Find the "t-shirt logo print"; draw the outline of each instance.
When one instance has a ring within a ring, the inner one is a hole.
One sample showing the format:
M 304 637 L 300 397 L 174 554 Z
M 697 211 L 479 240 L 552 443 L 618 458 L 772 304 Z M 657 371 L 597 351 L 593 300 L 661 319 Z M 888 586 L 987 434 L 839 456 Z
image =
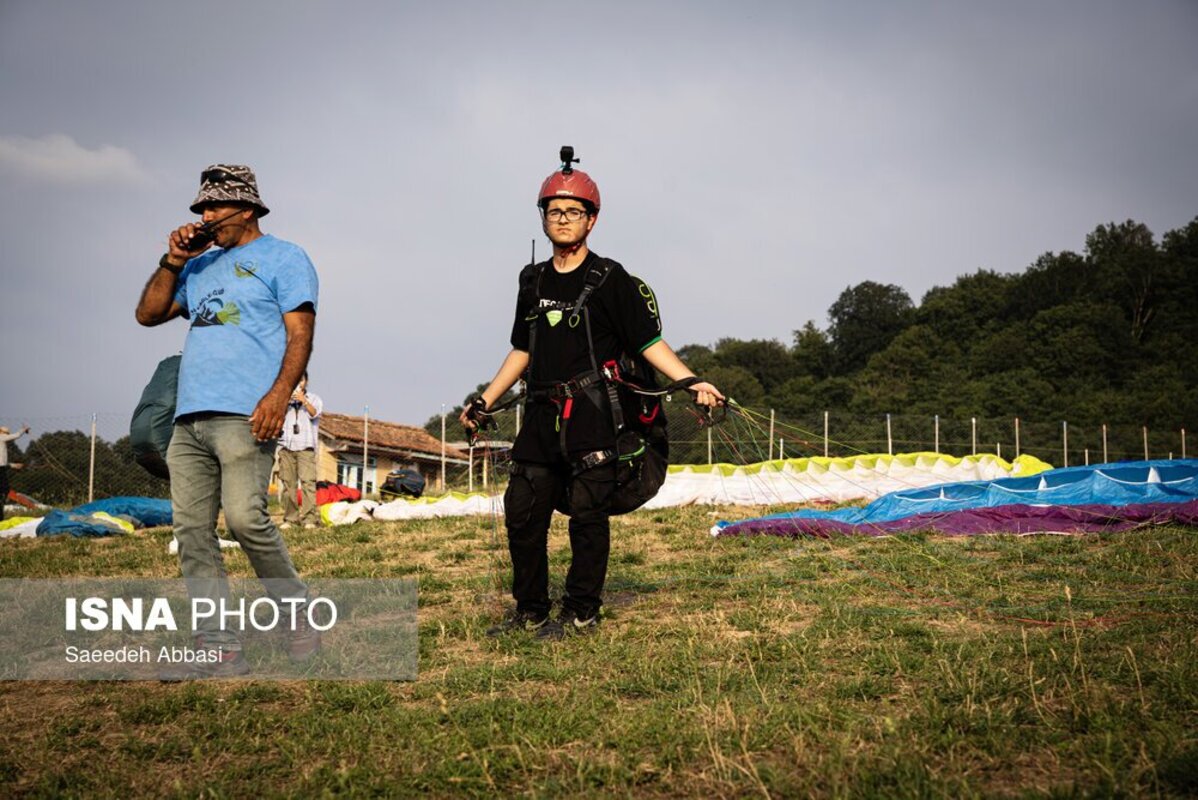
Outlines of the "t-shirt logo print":
M 192 328 L 220 325 L 240 325 L 240 310 L 234 301 L 226 303 L 214 297 L 203 302 L 193 315 Z
M 242 262 L 238 261 L 234 263 L 234 273 L 238 278 L 254 277 L 257 269 L 256 263 L 252 262 Z
M 563 315 L 562 310 L 554 309 L 546 312 L 546 318 L 551 327 L 556 326 L 561 320 Z

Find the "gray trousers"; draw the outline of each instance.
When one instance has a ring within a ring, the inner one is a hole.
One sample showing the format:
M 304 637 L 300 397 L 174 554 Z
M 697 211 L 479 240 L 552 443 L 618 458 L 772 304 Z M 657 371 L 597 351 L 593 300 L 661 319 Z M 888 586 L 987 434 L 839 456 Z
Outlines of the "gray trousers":
M 216 532 L 218 513 L 223 506 L 227 528 L 239 544 L 269 594 L 277 600 L 287 598 L 306 599 L 309 592 L 294 567 L 281 534 L 271 520 L 267 508 L 268 486 L 274 459 L 276 441 L 258 442 L 253 436 L 247 416 L 201 413 L 176 422 L 166 458 L 170 469 L 174 532 L 179 544 L 180 568 L 192 599 L 229 600 L 228 580 Z M 223 629 L 217 618 L 201 618 L 197 632 L 205 645 L 237 650 L 241 646 L 235 632 Z

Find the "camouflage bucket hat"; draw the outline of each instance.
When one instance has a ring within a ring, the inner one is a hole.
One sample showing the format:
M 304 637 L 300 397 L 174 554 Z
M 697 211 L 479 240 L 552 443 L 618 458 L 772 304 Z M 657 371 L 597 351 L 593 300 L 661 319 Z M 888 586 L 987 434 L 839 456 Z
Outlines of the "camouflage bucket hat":
M 269 213 L 269 208 L 264 205 L 259 196 L 255 173 L 246 165 L 215 164 L 206 168 L 201 174 L 201 188 L 189 209 L 195 214 L 202 213 L 203 206 L 210 203 L 221 204 L 249 204 L 259 209 L 259 216 L 264 216 Z

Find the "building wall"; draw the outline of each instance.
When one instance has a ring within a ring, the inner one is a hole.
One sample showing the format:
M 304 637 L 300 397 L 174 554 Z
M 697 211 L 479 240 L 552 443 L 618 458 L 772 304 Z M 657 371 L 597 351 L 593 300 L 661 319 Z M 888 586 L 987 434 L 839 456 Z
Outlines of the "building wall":
M 374 485 L 376 492 L 391 471 L 403 468 L 418 470 L 425 478 L 428 490 L 433 490 L 440 482 L 440 465 L 438 460 L 429 461 L 400 458 L 372 451 L 369 456 L 376 461 L 375 472 L 368 477 Z M 338 470 L 338 454 L 328 447 L 328 440 L 322 438 L 319 444 L 317 462 L 317 479 L 336 483 Z M 362 451 L 359 446 L 350 452 L 360 457 Z
M 319 447 L 317 469 L 318 479 L 334 483 L 338 482 L 338 476 L 339 454 L 329 448 L 326 440 L 322 439 Z M 375 493 L 392 468 L 393 462 L 390 456 L 383 454 L 369 453 L 369 457 L 375 462 L 375 467 L 367 473 L 366 478 Z M 343 455 L 356 455 L 360 460 L 361 454 L 360 449 Z
M 317 457 L 317 481 L 326 481 L 331 483 L 336 481 L 337 467 L 337 460 L 335 454 L 331 452 L 323 439 L 319 442 Z

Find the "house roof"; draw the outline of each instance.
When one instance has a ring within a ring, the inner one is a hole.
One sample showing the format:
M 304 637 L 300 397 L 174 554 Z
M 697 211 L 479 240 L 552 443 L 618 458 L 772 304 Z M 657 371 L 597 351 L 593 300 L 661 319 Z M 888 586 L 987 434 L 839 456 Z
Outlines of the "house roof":
M 439 458 L 441 454 L 441 441 L 420 428 L 374 419 L 369 419 L 369 447 L 423 454 Z M 364 424 L 363 417 L 326 412 L 320 416 L 320 436 L 327 438 L 333 438 L 340 441 L 359 443 L 363 442 Z M 468 453 L 447 445 L 445 453 L 449 459 L 468 459 Z

